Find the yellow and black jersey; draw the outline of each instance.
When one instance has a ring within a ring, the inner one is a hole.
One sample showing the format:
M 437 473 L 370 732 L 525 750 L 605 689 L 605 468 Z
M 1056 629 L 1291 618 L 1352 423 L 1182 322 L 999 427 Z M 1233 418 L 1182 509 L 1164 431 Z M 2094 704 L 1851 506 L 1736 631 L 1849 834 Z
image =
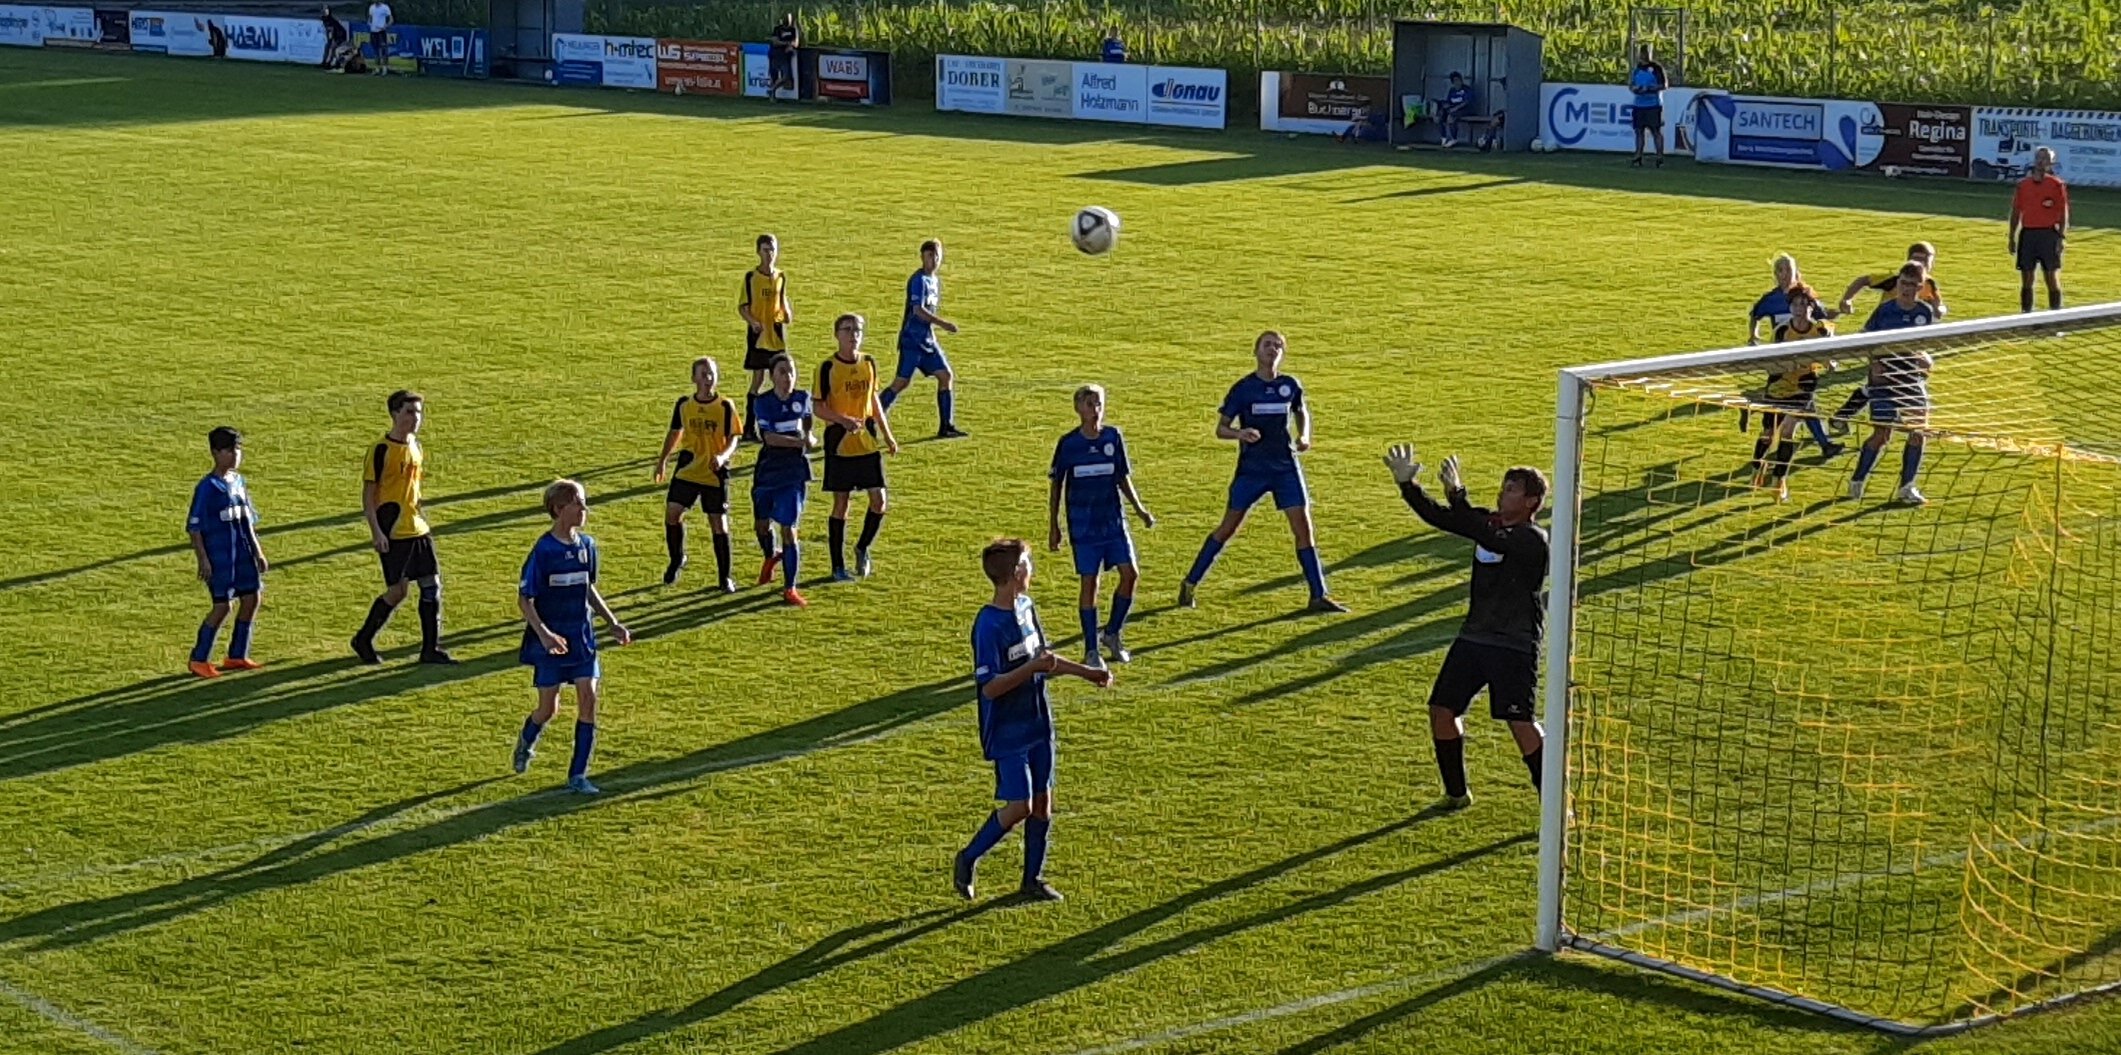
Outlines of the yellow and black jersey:
M 431 530 L 421 511 L 421 483 L 423 474 L 424 456 L 416 437 L 409 436 L 402 442 L 386 436 L 373 445 L 363 462 L 363 482 L 376 485 L 376 521 L 390 539 L 410 539 L 427 535 Z
M 719 461 L 735 444 L 743 429 L 743 421 L 734 401 L 718 394 L 704 402 L 691 395 L 680 397 L 674 405 L 669 428 L 681 434 L 675 479 L 710 486 L 723 486 L 723 478 L 716 468 Z
M 1880 291 L 1890 300 L 1897 286 L 1899 269 L 1903 265 L 1895 265 L 1890 268 L 1872 272 L 1873 275 L 1883 275 L 1871 284 L 1870 288 Z M 1941 306 L 1941 293 L 1933 275 L 1926 275 L 1919 299 L 1935 308 Z
M 1767 399 L 1781 401 L 1804 398 L 1815 391 L 1822 378 L 1830 369 L 1829 364 L 1821 361 L 1799 359 L 1791 361 L 1771 370 L 1765 392 Z
M 1833 326 L 1825 321 L 1814 319 L 1808 329 L 1800 331 L 1794 328 L 1787 322 L 1774 327 L 1774 341 L 1778 343 L 1834 336 Z
M 827 425 L 824 448 L 829 453 L 845 456 L 858 456 L 876 452 L 882 448 L 876 436 L 875 403 L 878 397 L 878 373 L 875 360 L 867 354 L 860 354 L 851 364 L 835 355 L 821 361 L 813 397 L 837 414 L 865 423 L 865 428 L 851 431 L 836 424 Z
M 785 326 L 788 320 L 784 311 L 786 288 L 786 273 L 777 270 L 771 274 L 764 274 L 754 268 L 745 273 L 739 305 L 762 326 L 751 338 L 751 346 L 763 351 L 786 351 Z

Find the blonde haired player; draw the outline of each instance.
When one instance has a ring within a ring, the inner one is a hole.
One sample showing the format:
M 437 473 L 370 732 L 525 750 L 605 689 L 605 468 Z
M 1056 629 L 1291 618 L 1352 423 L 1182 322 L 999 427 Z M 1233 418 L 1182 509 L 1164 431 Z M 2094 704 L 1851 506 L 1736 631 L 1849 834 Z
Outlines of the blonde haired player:
M 587 492 L 577 480 L 561 479 L 545 488 L 542 504 L 552 519 L 551 528 L 536 541 L 523 567 L 517 606 L 527 626 L 519 652 L 521 662 L 532 667 L 538 705 L 525 720 L 514 753 L 514 772 L 526 772 L 543 728 L 555 716 L 562 688 L 571 684 L 575 689 L 578 714 L 567 783 L 568 791 L 591 796 L 600 791 L 586 776 L 595 741 L 600 668 L 591 614 L 601 617 L 622 647 L 633 639 L 629 630 L 618 621 L 597 589 L 598 557 L 595 541 L 581 530 L 587 517 Z

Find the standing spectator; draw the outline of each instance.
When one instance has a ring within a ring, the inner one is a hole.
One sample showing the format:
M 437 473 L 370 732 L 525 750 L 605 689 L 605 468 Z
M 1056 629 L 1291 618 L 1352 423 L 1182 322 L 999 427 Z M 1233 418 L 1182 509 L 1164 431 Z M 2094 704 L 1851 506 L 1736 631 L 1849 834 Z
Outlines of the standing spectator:
M 785 14 L 772 32 L 769 52 L 770 70 L 769 99 L 778 99 L 783 83 L 798 97 L 800 93 L 796 70 L 796 53 L 801 44 L 801 33 L 796 21 L 796 17 L 792 12 Z
M 2009 248 L 2015 255 L 2021 278 L 2021 312 L 2033 311 L 2033 281 L 2036 268 L 2044 273 L 2049 310 L 2059 309 L 2064 301 L 2059 276 L 2070 211 L 2068 192 L 2063 180 L 2052 174 L 2056 156 L 2050 147 L 2036 149 L 2029 175 L 2016 186 L 2009 218 Z
M 1127 48 L 1116 26 L 1107 27 L 1101 46 L 1101 57 L 1103 62 L 1123 64 L 1129 61 Z
M 350 40 L 350 32 L 347 26 L 335 16 L 329 6 L 322 8 L 321 21 L 327 43 L 321 67 L 330 70 L 342 70 L 345 62 L 345 52 Z
M 1669 80 L 1663 67 L 1654 60 L 1651 47 L 1646 43 L 1639 48 L 1637 65 L 1631 75 L 1629 85 L 1633 94 L 1632 121 L 1637 146 L 1630 165 L 1640 167 L 1644 158 L 1645 139 L 1654 139 L 1657 153 L 1656 165 L 1661 168 L 1665 158 L 1665 142 L 1663 128 L 1662 92 L 1670 87 Z
M 1453 71 L 1449 76 L 1450 87 L 1445 97 L 1437 101 L 1436 122 L 1438 127 L 1441 147 L 1452 148 L 1458 143 L 1459 122 L 1471 107 L 1474 101 L 1473 93 L 1459 72 Z
M 388 73 L 390 28 L 394 23 L 394 12 L 387 0 L 374 0 L 369 4 L 368 13 L 370 43 L 374 53 L 374 74 L 380 76 Z

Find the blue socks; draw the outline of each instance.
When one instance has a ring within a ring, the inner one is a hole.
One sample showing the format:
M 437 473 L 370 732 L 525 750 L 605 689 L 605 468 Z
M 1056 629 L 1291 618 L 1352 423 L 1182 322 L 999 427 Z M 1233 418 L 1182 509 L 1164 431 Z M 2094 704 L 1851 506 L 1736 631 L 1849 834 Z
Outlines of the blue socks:
M 218 625 L 209 622 L 202 623 L 198 630 L 194 648 L 190 656 L 191 662 L 207 662 L 210 658 L 215 640 L 218 634 Z
M 228 654 L 230 659 L 247 659 L 249 655 L 253 625 L 251 621 L 238 619 L 234 624 Z
M 1820 448 L 1825 449 L 1833 446 L 1833 442 L 1826 429 L 1825 423 L 1816 417 L 1807 417 L 1803 419 L 1812 438 Z
M 939 389 L 937 394 L 939 417 L 939 425 L 945 427 L 952 425 L 954 421 L 954 389 Z
M 1326 584 L 1323 569 L 1315 547 L 1304 547 L 1296 552 L 1312 597 L 1322 597 L 1326 595 Z
M 881 406 L 888 413 L 899 394 L 900 391 L 886 385 L 879 394 Z
M 1092 654 L 1096 653 L 1098 648 L 1097 639 L 1099 624 L 1098 611 L 1096 607 L 1084 607 L 1079 609 L 1079 617 L 1086 648 Z
M 964 849 L 963 854 L 975 862 L 992 849 L 1007 833 L 1007 829 L 1001 825 L 997 811 L 990 814 L 983 825 Z
M 1205 541 L 1192 567 L 1186 577 L 1186 581 L 1197 585 L 1203 580 L 1224 547 L 1224 542 L 1211 534 Z
M 1027 884 L 1041 879 L 1048 852 L 1050 831 L 1053 823 L 1051 818 L 1029 817 L 1025 822 L 1025 853 L 1023 867 L 1024 880 Z
M 800 560 L 800 546 L 792 541 L 784 546 L 781 556 L 781 567 L 785 589 L 794 589 L 798 580 Z
M 1882 448 L 1865 445 L 1859 452 L 1857 461 L 1853 474 L 1853 478 L 1858 481 L 1867 479 L 1873 470 L 1882 452 Z
M 1131 610 L 1134 599 L 1131 594 L 1114 594 L 1111 619 L 1106 628 L 1107 632 L 1116 636 L 1119 635 Z
M 519 736 L 519 745 L 526 749 L 534 747 L 538 741 L 544 729 L 544 725 L 532 718 L 527 716 Z
M 1912 485 L 1917 477 L 1924 454 L 1926 445 L 1913 443 L 1909 443 L 1904 447 L 1900 475 L 1900 483 L 1903 487 Z M 238 634 L 242 633 L 245 624 L 238 623 Z
M 592 723 L 577 720 L 574 729 L 575 734 L 573 754 L 569 765 L 568 776 L 570 781 L 585 776 L 594 747 L 596 735 L 596 726 Z

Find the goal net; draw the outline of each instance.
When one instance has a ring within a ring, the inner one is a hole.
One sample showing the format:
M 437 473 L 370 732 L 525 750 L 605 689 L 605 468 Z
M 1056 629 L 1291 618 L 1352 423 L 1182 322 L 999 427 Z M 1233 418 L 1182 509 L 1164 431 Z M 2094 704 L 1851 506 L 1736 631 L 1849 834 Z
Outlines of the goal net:
M 1562 377 L 1546 689 L 1551 778 L 1565 777 L 1566 795 L 1549 795 L 1543 820 L 1540 946 L 1589 951 L 1900 1033 L 1940 1033 L 2121 985 L 2121 411 L 2121 304 L 1571 370 Z M 1803 419 L 1830 421 L 1876 358 L 1931 360 L 1918 487 L 1928 505 L 1895 502 L 1910 422 L 1890 424 L 1864 498 L 1848 497 L 1852 470 L 1873 428 L 1868 410 L 1856 414 L 1845 453 L 1826 458 Z M 1783 501 L 1752 462 L 1764 415 L 1792 415 L 1797 445 Z M 1772 372 L 1809 362 L 1821 368 L 1814 409 L 1770 403 L 1762 388 Z

